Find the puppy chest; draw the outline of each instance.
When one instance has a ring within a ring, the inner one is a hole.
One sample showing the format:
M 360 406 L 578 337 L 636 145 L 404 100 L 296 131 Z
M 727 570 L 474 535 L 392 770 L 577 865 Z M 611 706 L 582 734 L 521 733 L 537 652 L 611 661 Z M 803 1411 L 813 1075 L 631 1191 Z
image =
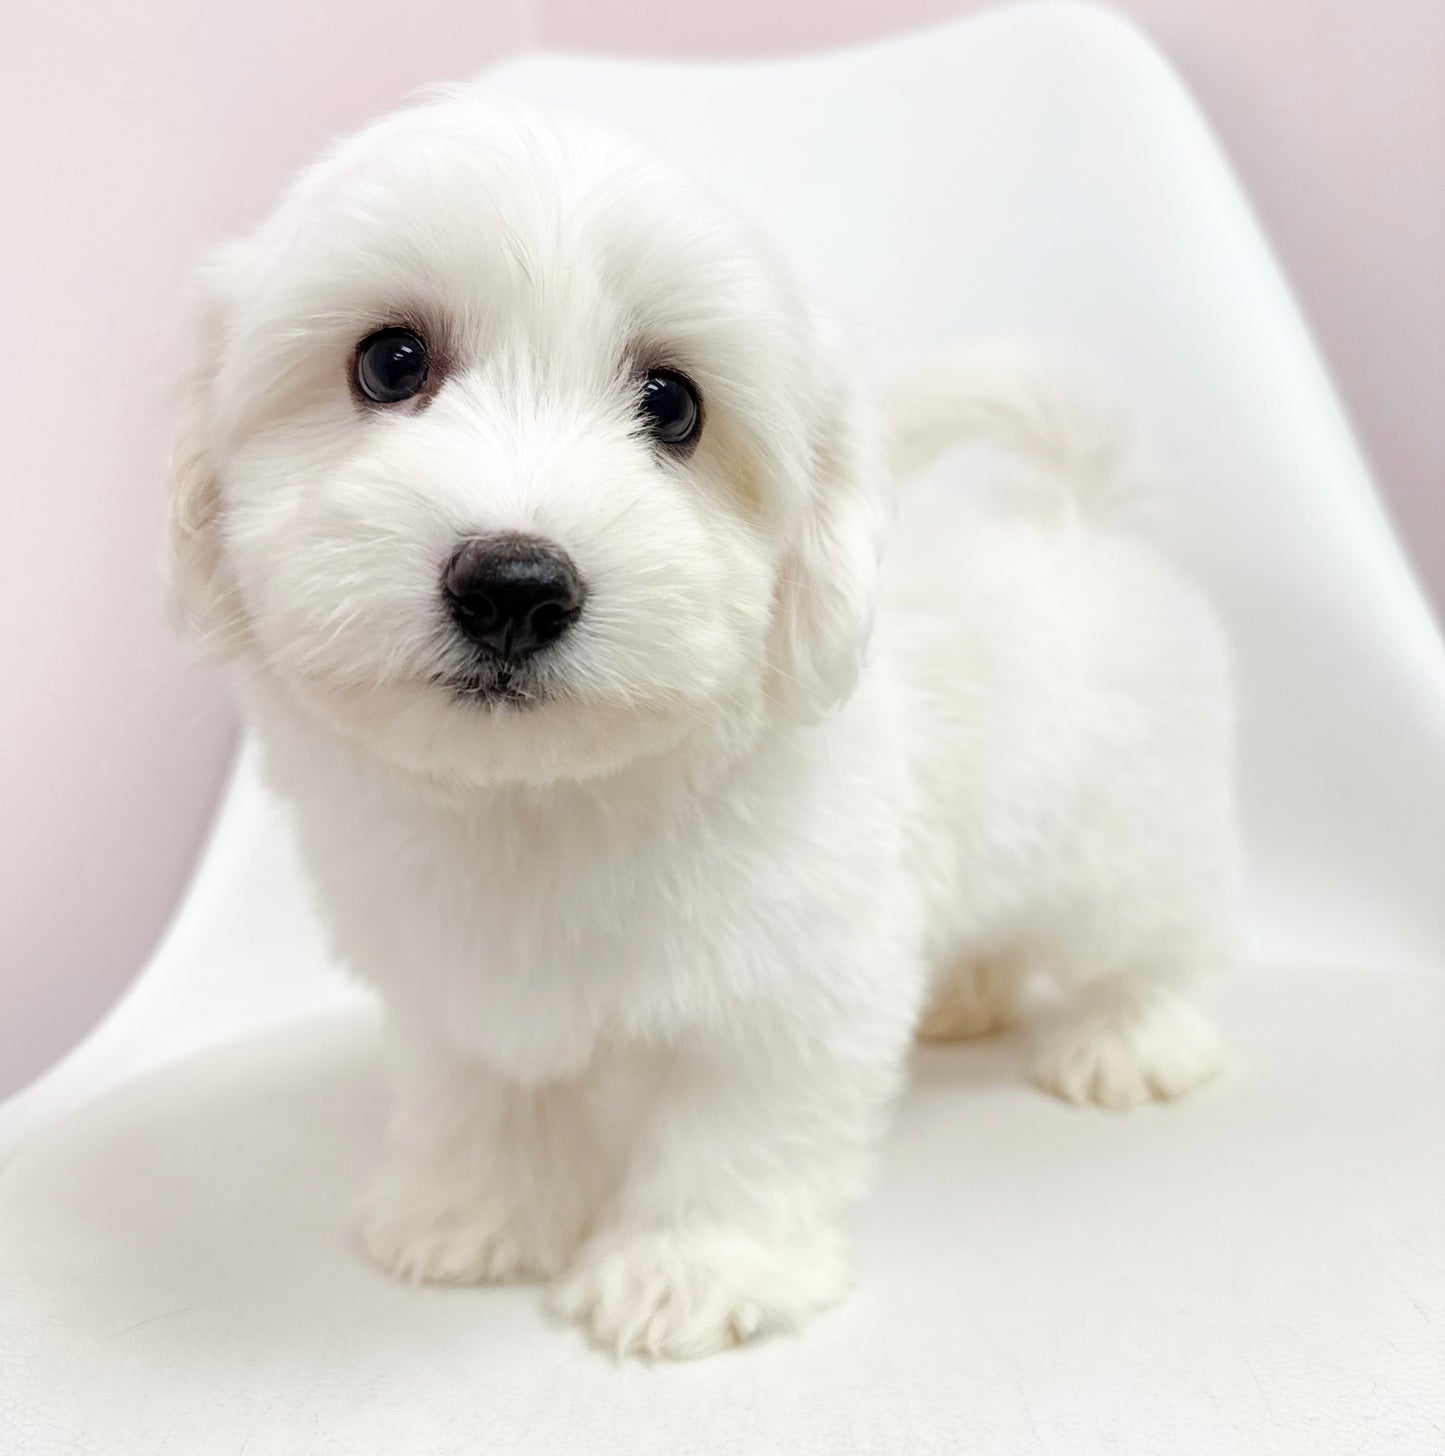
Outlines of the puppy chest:
M 343 948 L 359 972 L 386 994 L 430 1018 L 443 1017 L 457 1038 L 521 1039 L 536 1045 L 654 1029 L 685 1014 L 698 986 L 725 987 L 745 959 L 736 946 L 749 916 L 747 889 L 736 872 L 679 848 L 583 846 L 558 840 L 536 845 L 502 832 L 492 835 L 402 836 L 394 853 L 361 860 L 319 855 L 318 877 L 342 932 Z

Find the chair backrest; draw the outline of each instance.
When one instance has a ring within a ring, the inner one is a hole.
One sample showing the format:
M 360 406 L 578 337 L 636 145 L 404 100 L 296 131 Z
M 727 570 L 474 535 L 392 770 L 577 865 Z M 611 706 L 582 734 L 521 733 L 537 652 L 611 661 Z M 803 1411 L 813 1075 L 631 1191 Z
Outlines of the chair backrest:
M 518 94 L 569 106 L 632 129 L 762 223 L 820 299 L 856 326 L 885 369 L 959 337 L 1004 331 L 1062 336 L 1098 353 L 1131 384 L 1170 462 L 1165 541 L 1212 592 L 1234 630 L 1242 697 L 1242 790 L 1250 852 L 1254 951 L 1273 960 L 1384 971 L 1445 964 L 1445 654 L 1300 315 L 1214 140 L 1171 70 L 1131 26 L 1082 4 L 1029 4 L 839 54 L 746 64 L 645 63 L 537 56 L 502 65 L 488 79 Z M 244 754 L 210 845 L 173 927 L 137 985 L 90 1039 L 27 1094 L 0 1109 L 0 1154 L 27 1127 L 138 1070 L 200 1046 L 349 998 L 304 891 L 283 814 L 258 784 L 253 757 Z
M 535 56 L 502 65 L 489 79 L 506 90 L 594 115 L 635 132 L 763 225 L 818 297 L 852 324 L 885 370 L 962 336 L 1020 331 L 1074 340 L 1110 364 L 1139 400 L 1170 471 L 1159 534 L 1223 608 L 1236 642 L 1242 703 L 1242 791 L 1251 859 L 1251 928 L 1256 952 L 1274 959 L 1377 968 L 1445 964 L 1445 651 L 1297 307 L 1205 121 L 1159 54 L 1127 23 L 1084 4 L 1029 4 L 836 54 L 744 64 L 681 64 Z

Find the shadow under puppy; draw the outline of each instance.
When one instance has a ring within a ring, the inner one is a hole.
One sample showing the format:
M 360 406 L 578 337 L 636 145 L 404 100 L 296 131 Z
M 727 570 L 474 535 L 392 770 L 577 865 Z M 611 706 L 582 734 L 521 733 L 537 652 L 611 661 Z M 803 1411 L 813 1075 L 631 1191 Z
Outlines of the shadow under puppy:
M 920 371 L 891 404 L 897 471 L 886 470 L 877 441 L 882 410 L 855 385 L 851 355 L 753 230 L 634 144 L 589 123 L 468 88 L 378 122 L 299 178 L 270 220 L 211 264 L 174 471 L 173 562 L 183 612 L 213 653 L 229 658 L 271 781 L 292 806 L 321 909 L 342 956 L 384 999 L 398 1052 L 392 1149 L 360 1216 L 365 1248 L 399 1275 L 438 1281 L 555 1278 L 555 1304 L 608 1348 L 687 1357 L 799 1320 L 841 1297 L 851 1277 L 844 1211 L 862 1190 L 915 1034 L 976 1035 L 1012 1018 L 1027 979 L 1050 977 L 1062 1010 L 1038 1043 L 1036 1079 L 1067 1098 L 1119 1106 L 1186 1091 L 1216 1069 L 1219 1043 L 1195 998 L 1230 954 L 1234 863 L 1226 660 L 1210 613 L 1158 558 L 1101 520 L 1121 469 L 1122 435 L 1025 351 L 960 351 Z M 971 503 L 970 462 L 955 455 L 892 514 L 891 481 L 972 440 L 1013 452 L 1054 508 L 1013 512 Z

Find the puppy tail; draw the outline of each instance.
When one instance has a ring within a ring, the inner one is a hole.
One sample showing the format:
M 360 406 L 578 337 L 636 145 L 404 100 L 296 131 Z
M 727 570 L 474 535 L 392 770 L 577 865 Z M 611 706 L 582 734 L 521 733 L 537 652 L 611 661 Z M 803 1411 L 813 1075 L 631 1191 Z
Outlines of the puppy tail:
M 1145 443 L 1137 420 L 1109 379 L 1067 354 L 1018 340 L 955 347 L 931 358 L 896 383 L 885 400 L 890 462 L 896 481 L 919 474 L 952 448 L 981 445 L 1020 457 L 1031 466 L 1029 501 L 1043 512 L 1099 524 L 1118 517 L 1141 498 L 1147 470 Z

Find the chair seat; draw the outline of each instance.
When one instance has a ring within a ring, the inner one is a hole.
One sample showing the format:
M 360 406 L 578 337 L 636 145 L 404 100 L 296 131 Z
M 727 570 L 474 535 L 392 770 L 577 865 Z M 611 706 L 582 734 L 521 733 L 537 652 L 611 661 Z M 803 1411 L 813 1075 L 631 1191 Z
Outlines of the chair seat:
M 1445 1063 L 1438 1054 L 1445 990 L 1431 978 L 1241 974 L 1224 1005 L 1237 1065 L 1188 1102 L 1119 1115 L 1069 1108 L 1026 1086 L 1013 1038 L 922 1051 L 874 1193 L 859 1213 L 860 1290 L 808 1331 L 687 1367 L 617 1366 L 545 1317 L 541 1289 L 406 1289 L 371 1269 L 345 1239 L 345 1211 L 375 1156 L 382 1099 L 372 1021 L 356 1013 L 313 1020 L 152 1072 L 32 1141 L 0 1175 L 0 1450 L 188 1455 L 378 1453 L 664 1456 L 777 1452 L 1042 1456 L 1099 1451 L 1397 1456 L 1437 1452 L 1445 1353 Z

